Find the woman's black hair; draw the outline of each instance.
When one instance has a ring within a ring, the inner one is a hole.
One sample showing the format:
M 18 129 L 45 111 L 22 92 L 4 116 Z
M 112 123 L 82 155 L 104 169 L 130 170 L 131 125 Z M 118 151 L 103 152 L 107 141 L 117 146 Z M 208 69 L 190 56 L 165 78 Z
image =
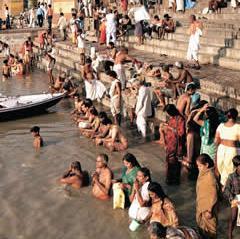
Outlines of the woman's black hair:
M 174 104 L 168 104 L 164 107 L 164 111 L 168 112 L 166 113 L 173 117 L 176 116 L 180 115 L 179 111 L 178 110 Z
M 208 103 L 208 101 L 204 100 L 200 100 L 198 104 L 194 107 L 193 106 L 192 111 L 198 109 L 202 108 L 204 105 Z
M 208 163 L 208 168 L 210 168 L 214 167 L 214 163 L 210 156 L 207 154 L 200 154 L 197 159 L 197 161 L 204 165 L 207 165 Z
M 238 111 L 234 108 L 229 109 L 226 113 L 226 115 L 228 119 L 232 119 L 232 120 L 236 121 L 238 116 Z
M 207 118 L 209 121 L 210 126 L 209 127 L 209 136 L 210 138 L 214 138 L 215 136 L 216 130 L 220 122 L 219 121 L 219 116 L 217 111 L 216 108 L 212 107 L 208 107 L 206 111 L 206 114 Z
M 111 125 L 112 124 L 112 120 L 107 117 L 103 119 L 101 123 L 104 125 L 109 125 L 110 124 Z
M 148 177 L 148 180 L 146 181 L 151 182 L 151 174 L 149 169 L 145 167 L 143 167 L 138 170 L 141 171 L 143 173 L 144 177 Z
M 132 164 L 133 167 L 139 167 L 140 169 L 140 164 L 138 162 L 136 158 L 133 154 L 129 153 L 126 153 L 123 157 L 123 161 L 126 161 Z
M 95 115 L 93 116 L 98 116 L 98 112 L 95 107 L 94 107 L 90 109 L 90 114 Z
M 83 105 L 88 108 L 89 108 L 93 105 L 92 100 L 87 98 L 87 100 L 86 98 L 83 102 Z
M 161 223 L 157 222 L 152 222 L 149 227 L 148 229 L 149 233 L 154 235 L 158 237 L 156 238 L 165 238 L 166 236 L 166 227 L 164 227 Z
M 167 197 L 162 188 L 160 184 L 156 182 L 151 182 L 148 186 L 148 191 L 154 192 L 161 200 L 163 200 Z
M 82 172 L 81 163 L 79 161 L 75 161 L 71 163 L 71 166 L 72 168 L 78 170 L 81 174 Z
M 240 155 L 236 155 L 238 156 L 235 156 L 232 160 L 234 166 L 237 167 L 240 165 Z

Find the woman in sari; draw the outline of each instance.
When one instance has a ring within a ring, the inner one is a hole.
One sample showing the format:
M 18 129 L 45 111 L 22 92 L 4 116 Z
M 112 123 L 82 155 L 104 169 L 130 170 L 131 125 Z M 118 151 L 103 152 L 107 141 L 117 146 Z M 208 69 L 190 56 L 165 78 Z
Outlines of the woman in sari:
M 120 180 L 116 180 L 119 181 L 121 181 L 121 188 L 123 189 L 125 196 L 125 207 L 129 206 L 130 204 L 130 196 L 132 192 L 133 186 L 136 179 L 137 172 L 139 171 L 140 166 L 136 158 L 133 154 L 129 153 L 126 153 L 123 158 L 123 162 L 124 166 L 122 170 L 122 176 Z
M 186 138 L 185 121 L 183 116 L 180 114 L 175 105 L 169 103 L 164 109 L 167 113 L 170 118 L 167 123 L 160 124 L 160 140 L 162 140 L 165 146 L 166 152 L 166 161 L 167 165 L 166 176 L 166 184 L 179 184 L 180 180 L 181 166 L 180 159 L 185 155 L 186 149 L 186 144 L 185 146 Z
M 104 17 L 101 21 L 101 24 L 99 28 L 100 33 L 99 42 L 101 44 L 106 44 L 106 20 Z
M 213 172 L 214 164 L 213 160 L 211 159 L 209 155 L 205 154 L 201 154 L 197 159 L 197 164 L 199 171 L 199 175 L 197 180 L 196 191 L 196 219 L 200 232 L 204 238 L 212 239 L 217 238 L 216 234 L 217 226 L 217 215 L 216 211 L 217 207 L 217 183 Z
M 230 174 L 234 172 L 234 167 L 232 161 L 232 160 L 236 155 L 240 155 L 240 144 L 239 146 L 240 138 L 240 124 L 237 123 L 238 111 L 233 108 L 228 111 L 226 115 L 227 117 L 227 122 L 223 123 L 220 124 L 217 129 L 215 138 L 215 142 L 218 146 L 217 153 L 217 160 L 216 158 L 218 171 L 221 177 L 221 186 L 225 186 L 229 174 Z
M 179 223 L 178 217 L 176 213 L 175 207 L 171 201 L 164 192 L 160 184 L 156 183 L 157 182 L 153 182 L 149 184 L 148 188 L 149 194 L 151 201 L 151 210 L 149 215 L 150 221 L 150 223 L 154 222 L 158 222 L 165 226 L 177 227 Z
M 208 154 L 213 160 L 215 160 L 216 152 L 216 145 L 214 141 L 216 130 L 219 124 L 219 117 L 217 112 L 215 108 L 213 107 L 209 107 L 206 103 L 198 112 L 194 117 L 193 119 L 197 124 L 201 126 L 200 130 L 201 140 L 201 146 L 200 153 Z

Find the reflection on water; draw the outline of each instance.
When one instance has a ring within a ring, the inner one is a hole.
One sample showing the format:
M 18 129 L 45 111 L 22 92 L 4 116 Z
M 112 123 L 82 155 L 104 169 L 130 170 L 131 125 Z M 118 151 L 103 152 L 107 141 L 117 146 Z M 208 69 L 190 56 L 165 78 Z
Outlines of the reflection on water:
M 112 201 L 101 202 L 91 197 L 91 187 L 82 188 L 79 192 L 61 187 L 57 182 L 72 161 L 79 160 L 82 164 L 83 170 L 88 170 L 90 174 L 94 171 L 96 154 L 106 152 L 103 148 L 92 145 L 91 140 L 80 137 L 78 130 L 68 116 L 72 106 L 70 100 L 64 100 L 51 109 L 50 113 L 14 121 L 0 123 L 0 238 L 15 239 L 68 239 L 73 238 L 84 239 L 88 238 L 111 239 L 121 239 L 125 238 L 138 239 L 148 238 L 145 225 L 138 231 L 133 233 L 128 230 L 128 221 L 127 210 L 112 210 Z M 167 187 L 164 183 L 164 155 L 158 146 L 151 143 L 139 145 L 135 142 L 129 151 L 135 154 L 142 164 L 152 169 L 153 179 L 161 182 L 166 191 L 175 203 L 182 223 L 191 226 L 195 226 L 195 184 L 184 179 L 181 187 Z M 0 83 L 1 93 L 8 95 L 29 94 L 42 92 L 48 89 L 46 75 L 40 72 L 35 72 L 32 76 L 22 79 L 11 79 Z M 45 146 L 37 153 L 32 146 L 32 137 L 29 131 L 32 125 L 39 125 L 41 129 L 41 134 L 45 142 Z M 110 159 L 110 166 L 114 171 L 115 176 L 119 177 L 121 169 L 121 161 L 122 153 L 109 153 Z M 225 232 L 227 227 L 226 209 L 221 208 L 220 217 L 221 233 Z M 218 238 L 226 238 L 223 234 Z

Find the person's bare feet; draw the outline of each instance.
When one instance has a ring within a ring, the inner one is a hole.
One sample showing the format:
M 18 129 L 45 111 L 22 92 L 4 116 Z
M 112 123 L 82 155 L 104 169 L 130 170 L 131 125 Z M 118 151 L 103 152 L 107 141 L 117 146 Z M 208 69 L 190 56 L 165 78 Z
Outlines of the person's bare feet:
M 165 144 L 163 140 L 158 140 L 154 141 L 154 143 L 164 146 Z

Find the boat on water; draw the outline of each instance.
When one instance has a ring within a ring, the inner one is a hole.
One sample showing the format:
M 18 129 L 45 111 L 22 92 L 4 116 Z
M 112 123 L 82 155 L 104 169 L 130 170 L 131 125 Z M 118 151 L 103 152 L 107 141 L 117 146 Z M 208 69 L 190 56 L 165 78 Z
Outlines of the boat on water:
M 49 108 L 57 104 L 65 95 L 65 93 L 41 93 L 43 94 L 39 94 L 29 95 L 9 97 L 5 96 L 0 96 L 0 121 L 13 120 L 19 118 L 28 117 L 30 116 L 39 114 L 45 111 Z

